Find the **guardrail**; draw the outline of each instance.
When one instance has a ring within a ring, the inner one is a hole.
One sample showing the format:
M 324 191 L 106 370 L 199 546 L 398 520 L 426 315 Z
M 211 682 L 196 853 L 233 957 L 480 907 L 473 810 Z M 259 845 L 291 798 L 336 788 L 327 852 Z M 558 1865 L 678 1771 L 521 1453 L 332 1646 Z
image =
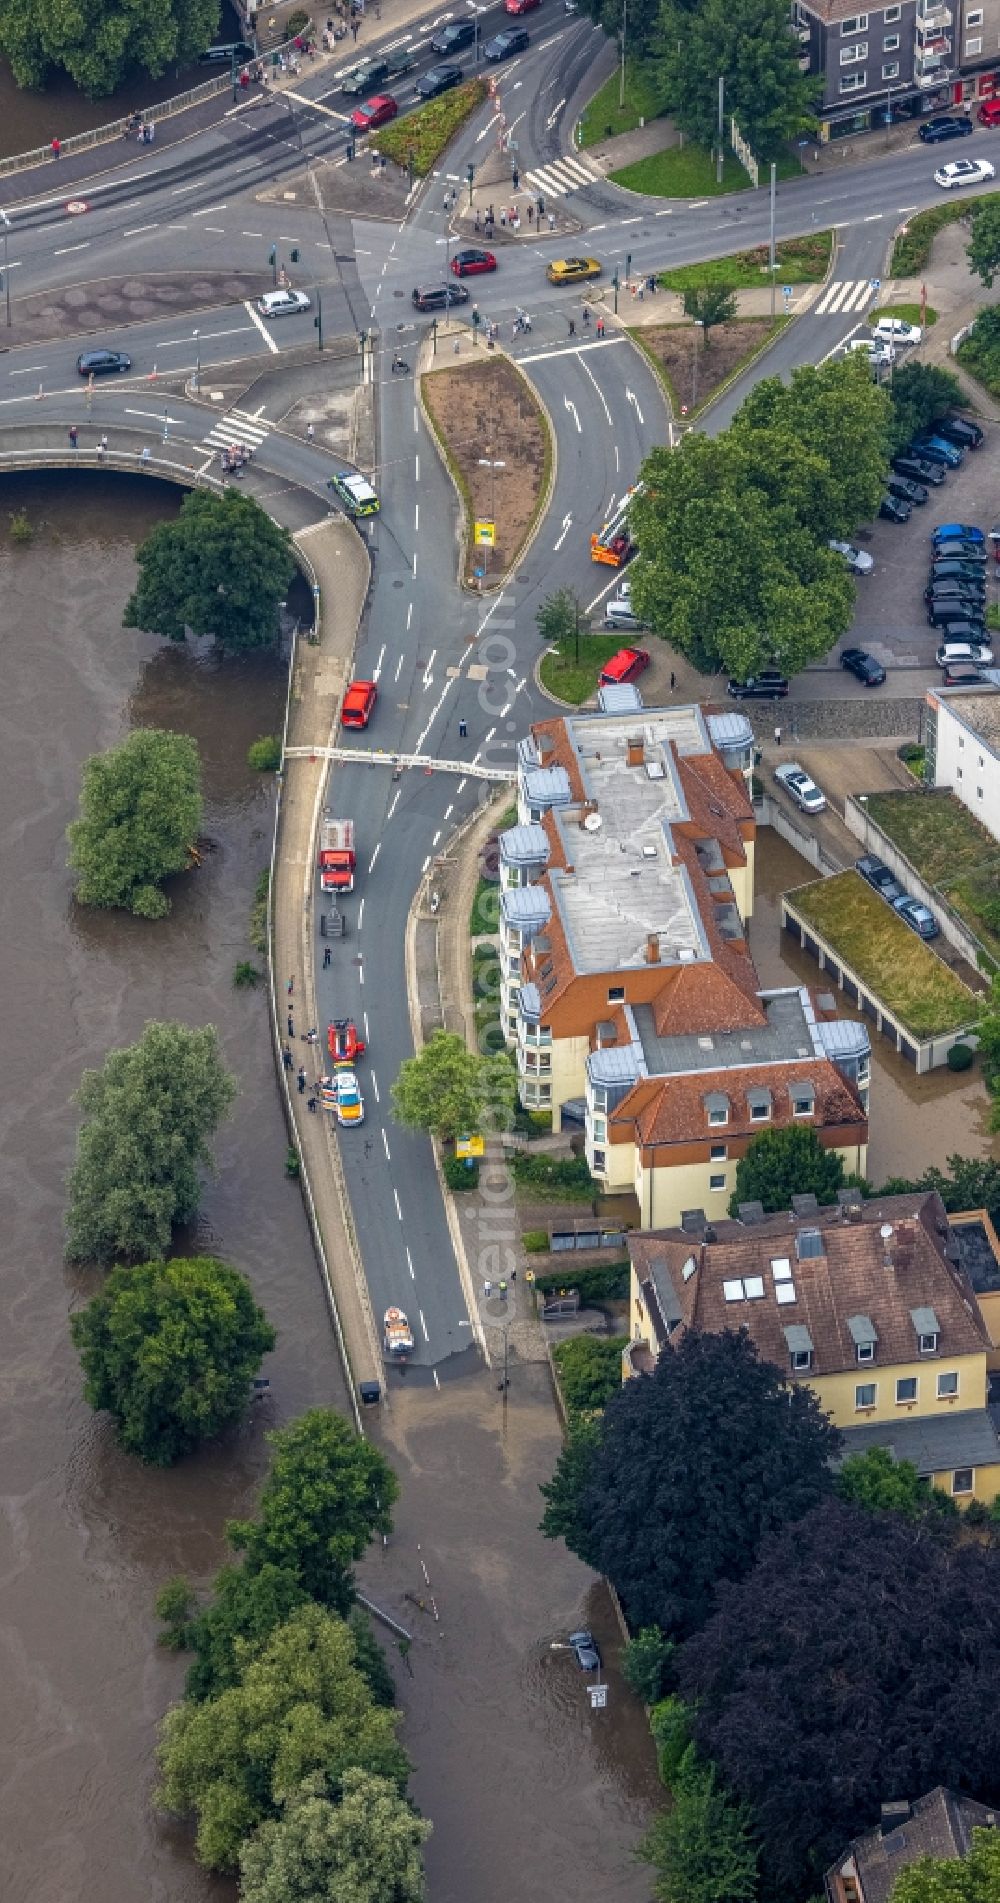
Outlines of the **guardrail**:
M 151 450 L 143 454 L 144 445 L 137 449 L 100 452 L 95 448 L 68 449 L 62 443 L 49 449 L 27 450 L 0 450 L 0 471 L 16 474 L 17 470 L 79 468 L 114 471 L 131 475 L 153 475 L 188 488 L 206 488 L 222 492 L 227 486 L 199 467 L 156 454 Z

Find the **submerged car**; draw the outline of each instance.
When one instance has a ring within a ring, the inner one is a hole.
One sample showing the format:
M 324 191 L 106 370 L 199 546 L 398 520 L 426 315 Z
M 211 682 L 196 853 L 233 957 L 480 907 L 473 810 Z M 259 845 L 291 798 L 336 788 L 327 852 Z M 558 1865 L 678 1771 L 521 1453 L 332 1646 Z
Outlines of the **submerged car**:
M 600 1670 L 601 1657 L 598 1645 L 589 1630 L 580 1630 L 570 1634 L 568 1642 L 575 1655 L 580 1669 L 584 1671 Z

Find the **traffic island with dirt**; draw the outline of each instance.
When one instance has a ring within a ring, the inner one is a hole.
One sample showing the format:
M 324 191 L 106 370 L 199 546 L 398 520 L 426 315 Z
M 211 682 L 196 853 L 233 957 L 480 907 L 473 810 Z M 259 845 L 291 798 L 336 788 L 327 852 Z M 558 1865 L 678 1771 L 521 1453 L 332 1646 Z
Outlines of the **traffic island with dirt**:
M 470 584 L 497 582 L 513 567 L 523 551 L 548 500 L 554 468 L 550 422 L 526 379 L 508 358 L 484 352 L 482 359 L 422 374 L 419 394 L 436 440 L 458 490 L 464 510 L 462 574 Z M 487 533 L 480 539 L 475 525 Z M 492 544 L 487 530 L 493 528 Z
M 665 385 L 675 416 L 692 417 L 705 407 L 722 388 L 775 338 L 787 321 L 786 317 L 738 319 L 712 326 L 703 338 L 701 326 L 690 322 L 645 326 L 628 332 L 650 360 Z

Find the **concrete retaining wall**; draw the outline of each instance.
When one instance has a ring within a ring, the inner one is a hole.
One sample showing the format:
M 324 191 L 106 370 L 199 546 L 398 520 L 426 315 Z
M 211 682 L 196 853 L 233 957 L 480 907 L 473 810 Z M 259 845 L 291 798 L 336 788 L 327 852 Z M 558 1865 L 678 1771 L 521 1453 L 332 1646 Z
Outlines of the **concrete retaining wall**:
M 759 825 L 769 825 L 805 859 L 826 877 L 846 869 L 845 865 L 840 864 L 825 853 L 816 837 L 801 830 L 780 801 L 773 799 L 765 791 L 760 798 L 754 800 L 754 813 Z

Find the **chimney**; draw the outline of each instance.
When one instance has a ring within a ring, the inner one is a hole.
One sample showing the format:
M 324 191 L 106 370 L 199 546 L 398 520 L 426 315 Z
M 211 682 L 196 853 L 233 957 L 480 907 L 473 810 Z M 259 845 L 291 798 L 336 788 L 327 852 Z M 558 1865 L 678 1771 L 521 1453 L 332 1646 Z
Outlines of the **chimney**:
M 627 742 L 627 765 L 631 767 L 637 767 L 644 765 L 644 743 L 642 737 L 630 737 Z
M 648 965 L 658 964 L 660 960 L 660 942 L 658 933 L 649 933 L 646 940 L 645 961 Z
M 892 1224 L 886 1222 L 881 1225 L 879 1232 L 883 1247 L 883 1262 L 886 1269 L 891 1271 L 894 1265 L 893 1252 L 893 1240 L 894 1232 Z

